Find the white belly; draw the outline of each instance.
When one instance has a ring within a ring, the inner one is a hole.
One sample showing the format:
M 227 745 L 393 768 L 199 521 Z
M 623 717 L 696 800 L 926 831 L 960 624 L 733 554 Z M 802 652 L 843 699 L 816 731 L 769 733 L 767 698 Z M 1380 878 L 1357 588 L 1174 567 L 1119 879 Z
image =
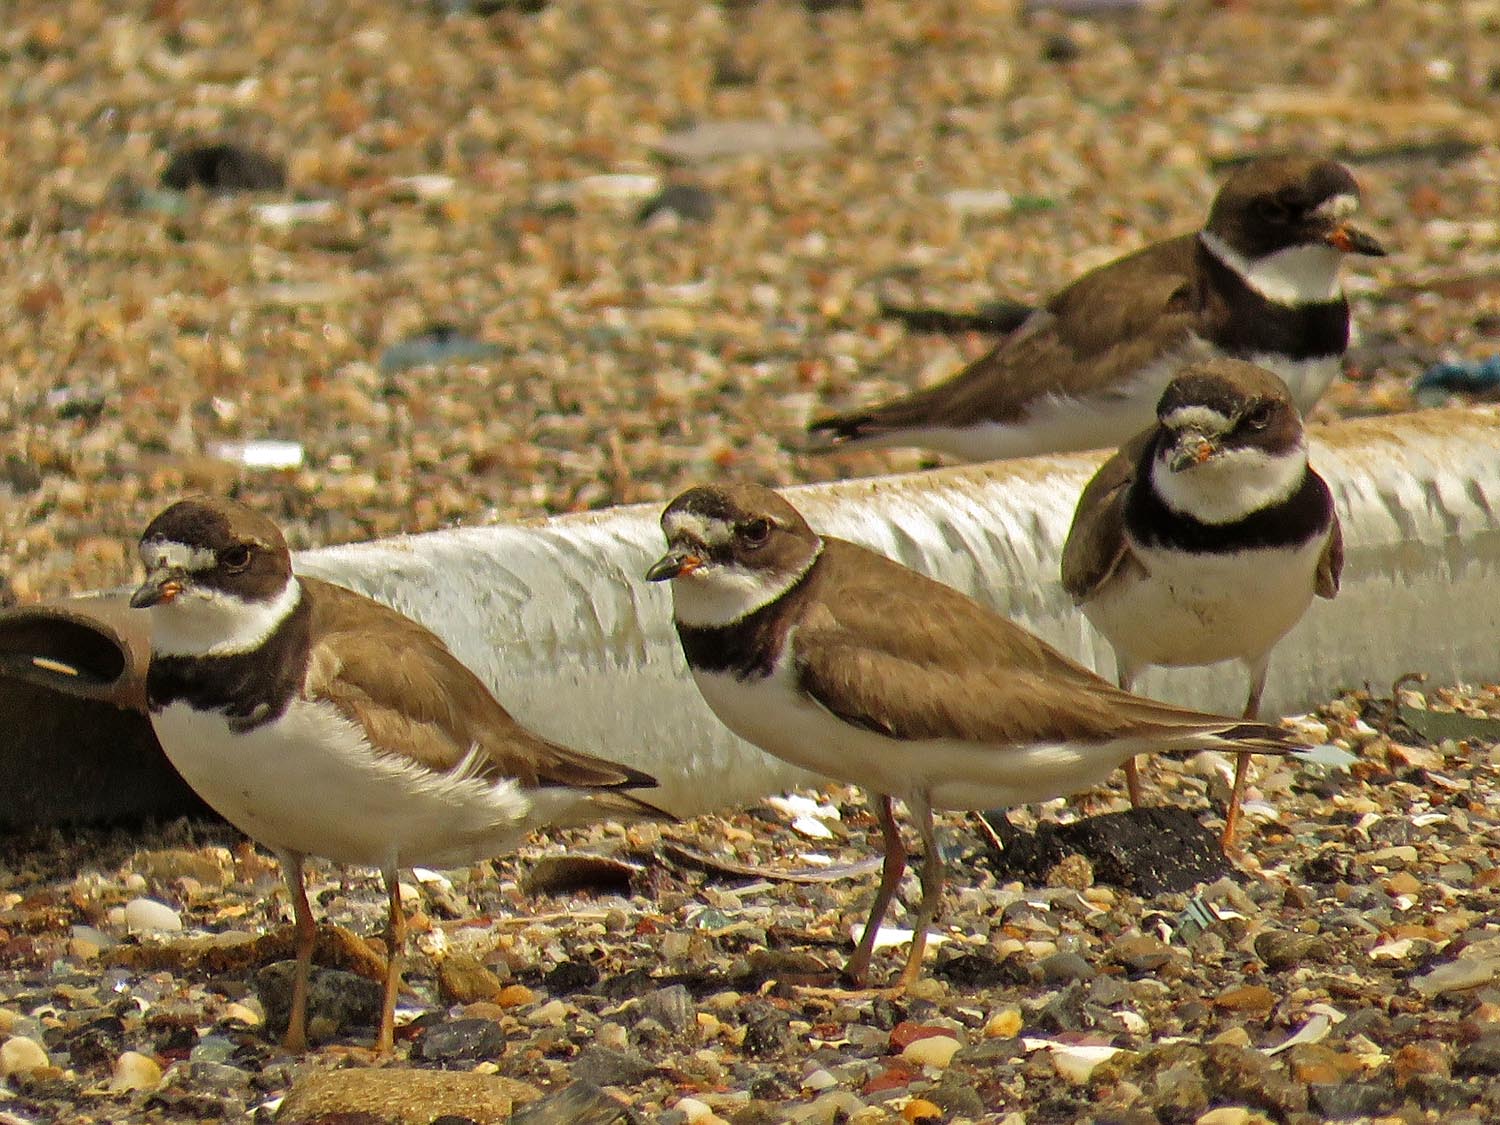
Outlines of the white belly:
M 1155 422 L 1155 408 L 1162 386 L 1146 393 L 1099 400 L 1083 400 L 1056 396 L 1038 402 L 1024 420 L 1012 423 L 981 421 L 965 427 L 912 427 L 871 443 L 898 446 L 909 445 L 929 449 L 971 462 L 1016 458 L 1110 447 L 1120 444 Z
M 1295 360 L 1264 354 L 1249 356 L 1247 361 L 1265 368 L 1279 376 L 1287 385 L 1300 412 L 1305 416 L 1319 400 L 1342 370 L 1342 355 L 1300 360 Z
M 386 867 L 417 865 L 456 866 L 503 853 L 557 809 L 542 810 L 510 780 L 495 783 L 457 774 L 439 774 L 398 757 L 374 753 L 358 728 L 326 704 L 298 700 L 277 720 L 245 733 L 232 732 L 219 714 L 198 712 L 179 702 L 152 715 L 153 726 L 167 756 L 191 787 L 225 818 L 268 848 L 326 857 L 340 863 Z
M 1123 663 L 1138 668 L 1148 665 L 1191 666 L 1236 659 L 1254 665 L 1301 619 L 1313 597 L 1316 570 L 1325 540 L 1319 539 L 1297 550 L 1259 550 L 1219 556 L 1192 556 L 1170 551 L 1131 547 L 1140 568 L 1127 567 L 1082 608 L 1086 617 L 1111 643 Z
M 693 673 L 698 688 L 721 721 L 739 736 L 786 761 L 828 777 L 902 799 L 914 792 L 926 792 L 933 807 L 956 809 L 993 809 L 1041 801 L 1081 791 L 1103 780 L 1128 757 L 1151 747 L 1135 742 L 1082 745 L 1039 743 L 1018 746 L 962 743 L 954 740 L 900 741 L 850 725 L 794 690 L 785 661 L 773 676 L 741 682 L 726 674 Z
M 1195 337 L 1179 351 L 1148 366 L 1127 383 L 1088 397 L 1044 396 L 1031 403 L 1023 419 L 1009 424 L 979 419 L 966 426 L 915 426 L 859 443 L 868 446 L 917 446 L 971 461 L 1005 459 L 1118 446 L 1156 422 L 1156 406 L 1168 383 L 1187 362 L 1227 355 Z M 1341 370 L 1341 355 L 1300 361 L 1263 354 L 1250 356 L 1248 361 L 1271 370 L 1286 382 L 1301 413 L 1309 412 Z

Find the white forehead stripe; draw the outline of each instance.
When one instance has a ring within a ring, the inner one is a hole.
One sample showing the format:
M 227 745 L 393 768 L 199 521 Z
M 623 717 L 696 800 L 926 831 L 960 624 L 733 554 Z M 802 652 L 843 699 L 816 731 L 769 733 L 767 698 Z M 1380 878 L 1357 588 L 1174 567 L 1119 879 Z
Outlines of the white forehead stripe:
M 1359 200 L 1355 195 L 1343 193 L 1331 197 L 1318 206 L 1314 212 L 1317 216 L 1331 220 L 1338 220 L 1346 218 L 1357 212 L 1359 208 Z
M 171 568 L 194 572 L 212 569 L 217 563 L 217 554 L 213 549 L 193 547 L 174 541 L 162 539 L 152 539 L 140 545 L 140 556 L 145 566 L 150 570 L 161 568 Z
M 721 519 L 705 517 L 693 512 L 680 510 L 667 513 L 662 527 L 669 541 L 684 536 L 696 542 L 711 546 L 727 545 L 733 540 L 735 528 L 733 523 Z
M 1202 405 L 1191 405 L 1176 408 L 1162 418 L 1161 422 L 1170 429 L 1177 430 L 1189 428 L 1207 432 L 1220 433 L 1228 432 L 1233 426 L 1233 419 L 1227 417 L 1216 409 Z

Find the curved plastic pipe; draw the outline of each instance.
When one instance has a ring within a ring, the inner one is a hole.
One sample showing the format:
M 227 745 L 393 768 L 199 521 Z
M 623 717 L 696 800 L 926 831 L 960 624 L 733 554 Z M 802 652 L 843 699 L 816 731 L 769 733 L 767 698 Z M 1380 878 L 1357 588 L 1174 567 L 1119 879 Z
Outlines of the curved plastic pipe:
M 648 770 L 662 781 L 654 800 L 682 816 L 738 805 L 805 780 L 804 776 L 731 736 L 708 711 L 687 674 L 671 624 L 669 591 L 640 577 L 663 548 L 654 504 L 535 522 L 446 531 L 301 553 L 298 568 L 378 597 L 432 627 L 483 677 L 516 716 L 550 738 Z M 1500 679 L 1500 411 L 1471 407 L 1313 427 L 1312 462 L 1331 484 L 1343 522 L 1347 552 L 1343 588 L 1334 602 L 1319 601 L 1273 656 L 1264 713 L 1299 711 L 1347 686 L 1386 686 L 1406 671 L 1423 670 L 1439 681 Z M 1109 676 L 1111 657 L 1060 588 L 1056 568 L 1077 496 L 1103 455 L 1082 453 L 786 490 L 818 529 L 853 539 L 981 598 Z M 46 752 L 30 750 L 25 722 L 0 731 L 0 754 L 13 761 L 0 771 L 0 824 L 176 814 L 183 799 L 164 788 L 159 802 L 138 799 L 112 812 L 82 801 L 86 816 L 67 816 L 66 786 L 39 802 L 38 778 L 23 776 L 57 758 L 89 763 L 83 778 L 130 742 L 122 721 L 51 727 Z M 24 642 L 51 635 L 33 620 L 45 606 L 0 613 L 0 693 L 20 683 L 118 711 L 137 702 L 140 641 L 138 621 L 99 627 L 125 655 L 111 687 L 29 665 Z M 1241 672 L 1224 667 L 1151 673 L 1139 691 L 1236 714 L 1245 696 Z M 129 760 L 142 777 L 166 767 L 159 755 L 154 765 Z M 88 613 L 74 600 L 65 603 L 74 625 Z M 21 714 L 0 694 L 0 716 Z
M 803 780 L 805 776 L 739 741 L 715 720 L 688 677 L 670 620 L 669 591 L 640 577 L 664 546 L 655 505 L 620 508 L 537 523 L 456 530 L 304 553 L 298 567 L 387 601 L 438 631 L 491 684 L 511 711 L 544 735 L 645 769 L 661 779 L 660 803 L 683 815 L 737 805 Z M 1298 712 L 1346 687 L 1371 683 L 1383 689 L 1405 671 L 1425 670 L 1439 682 L 1497 677 L 1500 662 L 1500 411 L 1473 409 L 1428 412 L 1314 428 L 1312 460 L 1334 491 L 1344 525 L 1346 564 L 1340 597 L 1317 603 L 1274 655 L 1263 713 Z M 1058 581 L 1058 559 L 1078 495 L 1102 455 L 1080 454 L 787 489 L 786 494 L 818 529 L 863 543 L 986 601 L 1106 675 L 1114 674 L 1109 650 L 1078 613 Z M 1146 693 L 1236 715 L 1247 688 L 1236 667 L 1152 672 L 1138 687 Z

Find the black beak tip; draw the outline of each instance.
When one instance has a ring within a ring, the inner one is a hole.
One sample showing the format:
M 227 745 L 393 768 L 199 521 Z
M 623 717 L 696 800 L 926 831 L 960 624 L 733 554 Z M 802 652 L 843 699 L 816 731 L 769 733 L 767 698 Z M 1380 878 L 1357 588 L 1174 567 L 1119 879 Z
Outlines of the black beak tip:
M 135 590 L 131 596 L 128 603 L 131 608 L 138 609 L 148 608 L 158 603 L 160 599 L 159 592 L 154 586 L 144 585 Z
M 672 556 L 667 556 L 654 563 L 646 572 L 644 576 L 646 581 L 653 582 L 665 581 L 675 577 L 680 571 L 680 561 Z

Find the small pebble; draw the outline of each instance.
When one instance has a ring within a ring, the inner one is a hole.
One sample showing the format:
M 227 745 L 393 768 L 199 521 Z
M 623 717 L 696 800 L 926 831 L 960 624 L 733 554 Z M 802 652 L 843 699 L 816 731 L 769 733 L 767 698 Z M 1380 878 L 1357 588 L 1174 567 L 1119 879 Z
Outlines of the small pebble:
M 48 1066 L 50 1062 L 48 1054 L 41 1044 L 30 1038 L 23 1036 L 13 1036 L 0 1045 L 0 1078 L 29 1074 L 43 1067 Z
M 993 1014 L 986 1023 L 983 1030 L 984 1036 L 989 1039 L 1002 1038 L 1012 1038 L 1019 1034 L 1023 1026 L 1023 1022 L 1019 1008 L 1005 1008 Z
M 507 1008 L 518 1007 L 533 1003 L 535 999 L 535 995 L 532 990 L 523 985 L 515 984 L 503 987 L 493 1000 L 502 1007 Z
M 1252 1125 L 1259 1115 L 1254 1114 L 1248 1109 L 1241 1107 L 1221 1107 L 1206 1112 L 1195 1119 L 1194 1125 Z M 1266 1120 L 1262 1116 L 1259 1120 Z
M 906 994 L 911 999 L 937 1002 L 942 1000 L 948 993 L 948 985 L 941 980 L 930 977 L 920 977 L 907 987 Z
M 504 987 L 494 973 L 474 957 L 454 954 L 444 958 L 438 967 L 438 982 L 440 995 L 446 1004 L 465 1004 L 481 1001 L 494 1001 L 503 993 Z
M 683 1119 L 687 1125 L 714 1125 L 721 1120 L 709 1105 L 692 1097 L 683 1097 L 677 1101 L 673 1108 L 683 1115 Z
M 826 1069 L 818 1068 L 805 1075 L 802 1080 L 802 1086 L 807 1089 L 815 1091 L 823 1091 L 835 1087 L 839 1084 L 837 1079 Z
M 932 1036 L 916 1040 L 906 1046 L 902 1052 L 902 1058 L 916 1065 L 941 1069 L 946 1068 L 961 1045 L 958 1039 L 948 1036 Z
M 567 1021 L 569 1014 L 569 1006 L 561 1000 L 553 999 L 535 1009 L 525 1017 L 528 1022 L 535 1026 L 544 1026 L 557 1027 L 561 1026 Z
M 146 933 L 155 932 L 164 933 L 181 931 L 183 927 L 180 917 L 174 909 L 156 900 L 145 898 L 136 898 L 127 903 L 124 908 L 124 923 L 129 933 Z
M 246 1003 L 231 1002 L 224 1006 L 219 1016 L 222 1020 L 228 1022 L 237 1022 L 251 1028 L 262 1026 L 264 1020 L 264 1014 Z
M 150 1056 L 134 1051 L 126 1051 L 119 1056 L 114 1065 L 109 1087 L 114 1092 L 155 1089 L 162 1077 L 162 1069 Z

